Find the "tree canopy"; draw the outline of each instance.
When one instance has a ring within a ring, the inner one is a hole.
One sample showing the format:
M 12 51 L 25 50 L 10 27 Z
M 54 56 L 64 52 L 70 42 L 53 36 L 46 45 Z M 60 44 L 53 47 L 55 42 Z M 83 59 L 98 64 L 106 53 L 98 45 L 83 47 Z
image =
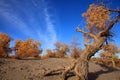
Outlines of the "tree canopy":
M 0 31 L 0 57 L 8 57 L 8 52 L 10 52 L 11 51 L 9 47 L 10 43 L 10 42 L 12 39 L 8 34 L 4 33 L 1 33 Z
M 17 57 L 23 58 L 28 57 L 35 57 L 39 56 L 39 55 L 42 51 L 42 49 L 40 49 L 41 43 L 40 42 L 36 40 L 37 41 L 34 41 L 30 38 L 26 40 L 27 41 L 16 40 L 14 49 Z

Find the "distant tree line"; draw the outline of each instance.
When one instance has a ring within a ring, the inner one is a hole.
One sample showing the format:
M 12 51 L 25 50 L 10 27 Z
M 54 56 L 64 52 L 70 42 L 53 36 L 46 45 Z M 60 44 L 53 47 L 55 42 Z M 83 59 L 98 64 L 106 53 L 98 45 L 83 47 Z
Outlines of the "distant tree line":
M 14 56 L 14 58 L 22 59 L 30 57 L 40 57 L 40 55 L 42 52 L 43 51 L 41 47 L 42 46 L 41 42 L 37 41 L 39 40 L 33 40 L 32 38 L 26 39 L 28 40 L 23 41 L 19 39 L 14 42 L 14 46 L 12 47 L 10 47 L 10 42 L 13 40 L 8 34 L 0 32 L 0 57 L 11 57 L 9 54 L 9 53 L 13 52 L 16 54 L 14 55 L 12 57 Z M 71 57 L 74 58 L 80 57 L 79 56 L 79 55 L 81 51 L 81 50 L 78 46 L 79 43 L 76 42 L 78 41 L 74 39 L 71 45 L 68 45 L 64 43 L 62 43 L 58 41 L 54 44 L 56 48 L 54 50 L 48 49 L 46 49 L 46 54 L 43 55 L 42 58 L 52 58 L 50 57 L 59 58 L 64 58 L 68 56 L 67 53 L 69 52 Z
M 77 41 L 80 39 L 76 38 L 73 38 L 72 43 L 71 41 L 71 45 L 68 45 L 64 43 L 62 43 L 58 41 L 54 44 L 56 48 L 54 50 L 48 49 L 46 49 L 46 54 L 45 54 L 41 56 L 39 55 L 42 54 L 42 50 L 43 51 L 41 47 L 43 45 L 37 40 L 33 40 L 32 38 L 26 39 L 28 40 L 23 41 L 19 39 L 15 41 L 15 45 L 14 47 L 10 47 L 10 42 L 13 40 L 8 34 L 0 32 L 0 57 L 4 57 L 8 58 L 6 57 L 11 57 L 11 56 L 9 56 L 9 52 L 10 54 L 13 50 L 15 54 L 15 55 L 12 56 L 13 57 L 14 56 L 14 58 L 22 59 L 30 57 L 34 57 L 37 58 L 37 57 L 45 59 L 43 58 L 63 58 L 67 57 L 71 56 L 70 57 L 75 59 L 79 58 L 83 50 L 80 47 L 80 43 Z M 115 66 L 115 62 L 114 61 L 116 60 L 114 60 L 116 57 L 115 53 L 116 54 L 120 52 L 120 50 L 114 43 L 110 43 L 105 45 L 104 45 L 100 54 L 100 57 L 106 59 L 111 59 L 113 66 Z
M 5 33 L 1 33 L 0 31 L 0 57 L 9 57 L 9 53 L 13 51 L 15 52 L 15 57 L 18 58 L 34 57 L 38 57 L 39 55 L 40 53 L 41 55 L 42 49 L 39 47 L 41 47 L 41 43 L 39 41 L 35 40 L 34 42 L 32 38 L 27 39 L 26 41 L 18 40 L 15 41 L 15 46 L 11 48 L 10 47 L 10 43 L 13 39 L 7 34 Z

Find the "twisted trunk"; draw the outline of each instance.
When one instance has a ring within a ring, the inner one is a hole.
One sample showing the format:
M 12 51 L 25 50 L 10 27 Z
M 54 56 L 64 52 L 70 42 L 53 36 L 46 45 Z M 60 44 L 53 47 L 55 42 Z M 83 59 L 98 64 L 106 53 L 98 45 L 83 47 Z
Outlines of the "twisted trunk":
M 115 62 L 113 58 L 111 58 L 113 68 L 114 67 L 116 67 Z
M 83 80 L 88 80 L 88 69 L 89 67 L 88 62 L 93 55 L 100 49 L 104 42 L 106 38 L 105 37 L 102 37 L 98 38 L 99 39 L 95 42 L 94 42 L 90 45 L 86 46 L 86 47 L 78 60 L 76 65 L 75 68 L 75 72 L 77 79 L 78 80 L 82 79 Z
M 93 43 L 89 44 L 91 45 L 86 45 L 86 47 L 83 52 L 80 56 L 80 58 L 78 59 L 76 64 L 74 70 L 75 73 L 77 78 L 75 79 L 80 80 L 80 79 L 84 80 L 88 80 L 88 71 L 89 65 L 88 67 L 88 62 L 93 55 L 98 51 L 99 51 L 99 48 L 100 50 L 102 46 L 106 39 L 108 35 L 109 30 L 113 27 L 115 23 L 117 23 L 119 18 L 120 18 L 120 12 L 118 11 L 117 11 L 119 14 L 110 22 L 111 23 L 107 25 L 108 27 L 103 29 L 102 31 L 98 31 L 100 32 L 96 34 L 96 35 L 89 32 L 84 32 L 86 31 L 82 30 L 78 27 L 76 29 L 77 33 L 78 32 L 84 33 L 83 34 L 88 36 L 93 39 L 94 39 Z M 65 75 L 63 77 L 66 75 L 69 70 L 69 69 L 65 71 L 63 75 Z
M 76 80 L 88 80 L 88 71 L 89 73 L 88 69 L 89 67 L 88 63 L 90 59 L 101 47 L 106 39 L 106 37 L 98 37 L 98 39 L 90 45 L 87 45 L 80 57 L 77 59 L 76 64 L 74 62 L 74 66 L 71 67 L 66 69 L 65 70 L 62 75 L 62 80 L 65 80 L 65 77 L 70 70 L 73 69 L 74 69 L 74 72 L 76 76 Z
M 79 58 L 75 67 L 74 71 L 76 76 L 76 80 L 88 80 L 88 61 L 82 58 Z

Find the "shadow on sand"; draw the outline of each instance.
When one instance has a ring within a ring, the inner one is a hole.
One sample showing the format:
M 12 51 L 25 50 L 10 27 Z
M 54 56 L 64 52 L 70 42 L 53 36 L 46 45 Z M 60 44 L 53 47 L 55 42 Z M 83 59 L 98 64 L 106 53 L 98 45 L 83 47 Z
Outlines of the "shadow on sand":
M 88 76 L 88 80 L 96 80 L 97 79 L 99 75 L 109 73 L 114 71 L 118 71 L 118 69 L 111 67 L 108 66 L 104 64 L 96 64 L 99 65 L 105 70 L 101 70 L 96 72 L 90 72 Z M 74 71 L 71 72 L 67 75 L 65 80 L 68 80 L 68 78 L 73 77 L 75 77 L 74 73 L 72 72 Z M 59 75 L 61 75 L 62 72 L 58 72 L 60 71 L 52 73 L 51 73 L 45 76 Z
M 111 67 L 106 66 L 108 65 L 102 64 L 97 64 L 99 65 L 105 69 L 106 70 L 102 70 L 95 72 L 93 72 L 89 73 L 88 80 L 96 80 L 97 79 L 99 75 L 112 72 L 114 71 L 118 71 L 118 69 Z

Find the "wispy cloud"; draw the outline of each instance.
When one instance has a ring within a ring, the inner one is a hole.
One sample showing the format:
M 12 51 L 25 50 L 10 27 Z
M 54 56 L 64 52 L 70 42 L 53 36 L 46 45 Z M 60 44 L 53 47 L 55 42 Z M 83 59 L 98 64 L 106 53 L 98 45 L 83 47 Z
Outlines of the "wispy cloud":
M 6 4 L 4 0 L 1 0 L 0 3 L 0 17 L 4 19 L 6 22 L 6 24 L 11 24 L 7 27 L 9 28 L 7 29 L 12 28 L 16 29 L 16 31 L 20 32 L 28 36 L 31 35 L 31 31 L 32 32 L 28 26 L 21 18 L 19 15 L 18 16 L 15 10 L 14 10 L 11 4 L 7 3 Z M 13 31 L 13 33 L 14 33 L 14 32 Z
M 31 38 L 35 39 L 34 38 L 41 41 L 42 43 L 42 45 L 44 49 L 48 48 L 52 49 L 54 48 L 54 44 L 57 40 L 57 36 L 54 24 L 52 22 L 55 20 L 50 18 L 52 17 L 50 16 L 54 16 L 51 12 L 50 14 L 48 10 L 50 6 L 46 5 L 47 2 L 43 0 L 31 0 L 28 2 L 26 2 L 28 4 L 24 4 L 26 3 L 21 1 L 12 0 L 11 2 L 7 3 L 6 4 L 5 0 L 0 0 L 0 17 L 5 20 L 8 25 L 8 23 L 11 25 L 6 28 L 12 28 L 18 30 L 16 31 L 20 31 L 20 33 L 24 34 L 23 36 L 33 37 Z M 20 36 L 18 37 L 22 38 L 22 36 Z M 17 35 L 16 33 L 15 35 Z
M 14 26 L 15 29 L 20 31 L 21 32 L 26 35 L 32 35 L 30 33 L 31 31 L 26 23 L 25 24 L 22 20 L 21 21 L 19 17 L 14 14 L 7 12 L 2 12 L 0 11 L 2 15 L 6 20 L 6 21 L 12 25 L 12 29 Z
M 47 8 L 44 9 L 45 14 L 45 18 L 47 29 L 49 33 L 49 35 L 48 35 L 50 42 L 51 40 L 51 45 L 53 45 L 56 41 L 57 40 L 55 28 L 54 23 L 53 25 L 51 18 L 50 20 L 50 16 L 47 10 Z
M 52 48 L 53 49 L 54 48 L 54 44 L 57 40 L 57 34 L 56 33 L 54 24 L 52 23 L 54 20 L 50 18 L 52 14 L 51 15 L 48 11 L 49 6 L 45 6 L 43 10 L 44 12 L 44 14 L 45 18 L 44 16 L 45 20 L 47 33 L 48 34 L 44 35 L 39 34 L 40 37 L 44 40 L 47 47 L 48 48 Z M 43 0 L 43 3 L 45 4 L 47 3 Z

